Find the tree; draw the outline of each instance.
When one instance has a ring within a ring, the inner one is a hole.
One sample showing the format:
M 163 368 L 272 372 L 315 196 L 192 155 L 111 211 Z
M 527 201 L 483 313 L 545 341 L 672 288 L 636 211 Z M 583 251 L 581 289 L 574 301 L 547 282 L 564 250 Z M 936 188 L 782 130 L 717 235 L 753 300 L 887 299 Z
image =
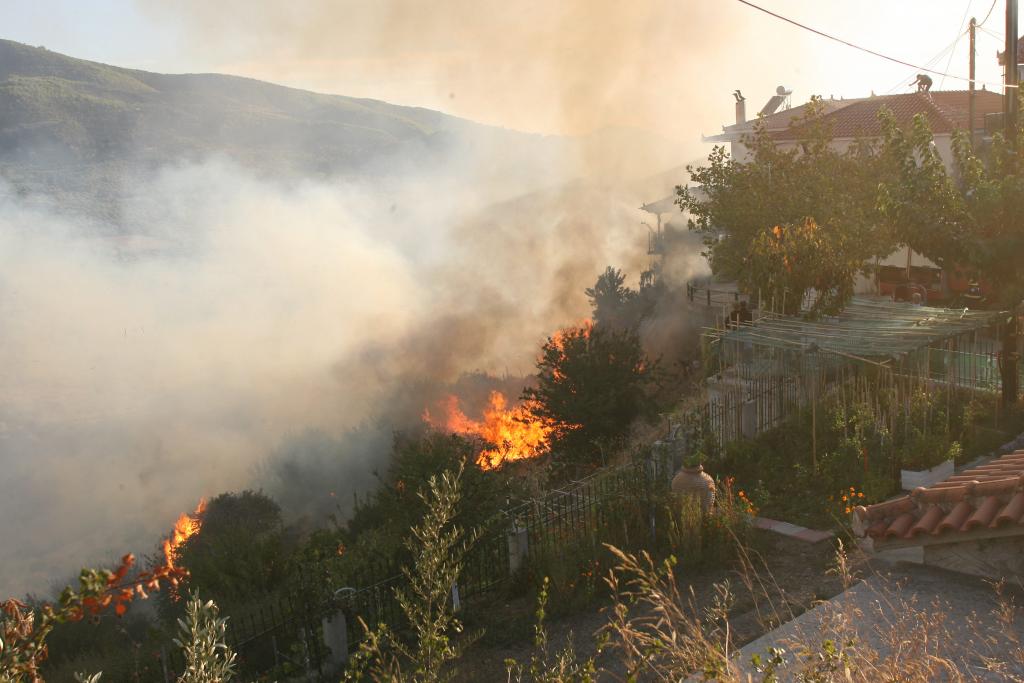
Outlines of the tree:
M 644 320 L 650 316 L 659 302 L 668 293 L 665 286 L 661 280 L 646 280 L 642 277 L 639 289 L 632 289 L 624 284 L 626 276 L 621 270 L 609 266 L 598 278 L 594 286 L 585 290 L 592 307 L 592 315 L 595 326 L 637 331 Z
M 598 278 L 594 286 L 584 291 L 591 303 L 595 323 L 599 325 L 621 325 L 625 310 L 630 301 L 636 297 L 636 292 L 624 285 L 625 277 L 621 270 L 608 266 L 605 271 Z
M 57 626 L 99 616 L 110 607 L 118 617 L 125 614 L 128 604 L 136 597 L 148 597 L 148 591 L 159 590 L 162 584 L 174 586 L 187 574 L 182 568 L 165 565 L 158 565 L 148 570 L 131 574 L 136 558 L 130 554 L 122 557 L 117 570 L 82 569 L 78 579 L 78 587 L 66 586 L 55 603 L 44 602 L 34 607 L 13 598 L 0 602 L 0 683 L 43 683 L 41 667 L 48 657 L 48 638 Z
M 811 314 L 837 312 L 853 297 L 853 276 L 863 265 L 862 250 L 850 245 L 847 236 L 840 231 L 825 231 L 810 217 L 799 223 L 774 226 L 771 230 L 758 233 L 748 248 L 745 267 L 738 278 L 739 285 L 748 291 L 760 289 L 763 298 L 779 302 L 784 310 L 795 312 L 809 290 L 813 289 L 819 294 L 809 309 Z
M 286 579 L 288 555 L 279 505 L 262 492 L 248 490 L 240 493 L 223 493 L 211 500 L 202 516 L 201 531 L 187 539 L 178 550 L 178 563 L 190 572 L 189 585 L 191 589 L 208 595 L 223 607 L 235 606 L 272 591 Z
M 384 622 L 372 631 L 361 621 L 367 635 L 345 673 L 345 681 L 370 680 L 417 683 L 438 683 L 452 679 L 451 663 L 459 657 L 461 647 L 455 644 L 452 637 L 462 631 L 462 624 L 455 614 L 451 599 L 452 589 L 460 576 L 467 552 L 477 538 L 476 532 L 466 533 L 454 520 L 461 500 L 460 481 L 464 470 L 460 469 L 429 478 L 427 489 L 419 494 L 426 511 L 405 542 L 413 562 L 403 572 L 408 584 L 395 590 L 395 597 L 414 637 L 412 644 L 397 636 Z
M 559 433 L 554 450 L 569 459 L 596 462 L 600 459 L 599 447 L 612 443 L 624 436 L 636 419 L 650 415 L 653 409 L 652 390 L 656 388 L 658 377 L 657 364 L 646 358 L 635 331 L 586 325 L 566 329 L 546 341 L 537 364 L 537 386 L 524 390 L 523 399 L 534 404 L 534 412 L 539 416 L 565 426 Z
M 484 471 L 473 465 L 479 445 L 458 435 L 429 431 L 421 435 L 396 435 L 388 469 L 381 474 L 378 488 L 358 503 L 352 516 L 344 525 L 318 531 L 310 537 L 299 558 L 315 562 L 331 557 L 341 585 L 361 585 L 378 580 L 382 572 L 396 571 L 396 567 L 411 560 L 405 540 L 410 529 L 422 520 L 428 510 L 422 496 L 430 489 L 430 480 L 448 471 L 462 470 L 459 481 L 459 499 L 452 521 L 464 528 L 483 528 L 504 508 L 514 483 L 494 471 Z
M 804 119 L 793 124 L 807 133 L 797 149 L 779 148 L 761 121 L 744 141 L 751 153 L 749 159 L 732 159 L 722 146 L 714 148 L 705 166 L 686 169 L 707 196 L 699 196 L 682 187 L 677 188 L 679 206 L 690 213 L 689 228 L 704 234 L 706 255 L 714 273 L 738 282 L 749 292 L 784 292 L 786 312 L 798 313 L 803 291 L 812 286 L 822 295 L 811 314 L 838 312 L 852 295 L 855 277 L 871 257 L 887 255 L 894 247 L 892 236 L 878 210 L 876 201 L 878 181 L 887 172 L 886 161 L 868 141 L 860 141 L 843 151 L 836 151 L 830 130 L 822 118 L 822 106 L 815 99 Z M 807 278 L 804 267 L 815 264 L 815 277 Z M 802 260 L 802 268 L 786 268 L 784 263 Z M 791 237 L 777 240 L 776 227 Z M 782 306 L 782 294 L 777 294 L 776 305 Z
M 226 683 L 234 677 L 236 655 L 225 642 L 227 619 L 219 616 L 219 609 L 213 601 L 202 602 L 197 594 L 193 594 L 186 607 L 186 619 L 178 621 L 179 635 L 174 641 L 182 650 L 186 669 L 178 679 L 178 683 Z
M 881 211 L 895 228 L 897 238 L 946 269 L 960 268 L 983 279 L 991 288 L 993 305 L 1013 311 L 1005 322 L 1001 362 L 1004 407 L 1013 406 L 1017 400 L 1016 310 L 1024 296 L 1024 270 L 1020 266 L 1020 255 L 1024 246 L 1024 137 L 1011 143 L 998 134 L 984 151 L 975 151 L 965 133 L 954 136 L 954 170 L 952 175 L 941 161 L 925 118 L 919 115 L 908 131 L 896 126 L 891 116 L 884 116 L 882 154 L 897 173 L 882 182 L 879 204 Z

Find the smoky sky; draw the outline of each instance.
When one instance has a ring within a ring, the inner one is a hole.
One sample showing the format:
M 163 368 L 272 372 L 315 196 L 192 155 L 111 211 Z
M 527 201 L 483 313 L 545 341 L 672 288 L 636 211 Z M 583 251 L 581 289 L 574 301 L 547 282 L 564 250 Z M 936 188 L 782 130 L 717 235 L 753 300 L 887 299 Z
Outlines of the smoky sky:
M 715 134 L 721 125 L 733 123 L 732 90 L 739 88 L 748 98 L 748 114 L 753 116 L 781 84 L 794 89 L 794 100 L 804 101 L 812 95 L 850 97 L 910 91 L 915 69 L 886 61 L 804 31 L 731 0 L 515 0 L 377 0 L 306 0 L 252 3 L 239 0 L 166 2 L 135 0 L 144 17 L 173 28 L 189 67 L 232 72 L 323 91 L 370 97 L 444 110 L 494 125 L 546 133 L 581 134 L 606 126 L 631 126 L 653 131 L 682 145 L 687 157 L 701 153 L 700 134 Z M 959 75 L 967 74 L 967 39 L 960 39 L 972 14 L 980 21 L 991 3 L 866 0 L 855 5 L 804 0 L 771 0 L 760 4 L 774 11 L 895 58 Z M 986 82 L 999 84 L 1001 72 L 994 59 L 999 39 L 979 31 L 978 74 Z M 966 88 L 965 82 L 936 76 L 936 88 Z M 998 11 L 987 27 L 1001 31 Z

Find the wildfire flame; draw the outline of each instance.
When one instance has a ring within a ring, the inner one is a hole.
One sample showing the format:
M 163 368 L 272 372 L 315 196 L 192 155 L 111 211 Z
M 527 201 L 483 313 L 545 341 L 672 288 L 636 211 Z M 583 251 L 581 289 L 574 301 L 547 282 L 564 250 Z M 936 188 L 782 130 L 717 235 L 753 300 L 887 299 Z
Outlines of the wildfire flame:
M 178 549 L 186 540 L 199 532 L 201 528 L 201 515 L 206 511 L 206 500 L 201 498 L 193 514 L 182 513 L 177 520 L 173 530 L 168 538 L 163 541 L 163 549 L 167 567 L 174 569 Z
M 569 332 L 573 332 L 581 329 L 583 338 L 589 338 L 593 327 L 593 321 L 589 318 L 584 318 L 574 326 L 560 329 L 555 331 L 551 336 L 551 344 L 562 353 L 564 350 L 565 338 Z
M 455 433 L 478 437 L 493 447 L 481 451 L 476 460 L 478 466 L 486 470 L 496 469 L 506 462 L 536 458 L 546 453 L 549 448 L 549 439 L 556 428 L 554 424 L 533 414 L 526 403 L 509 408 L 507 398 L 500 391 L 492 391 L 481 421 L 471 419 L 460 410 L 458 397 L 450 395 L 445 398 L 443 404 L 446 419 L 440 424 L 436 423 L 427 409 L 422 417 L 428 424 Z

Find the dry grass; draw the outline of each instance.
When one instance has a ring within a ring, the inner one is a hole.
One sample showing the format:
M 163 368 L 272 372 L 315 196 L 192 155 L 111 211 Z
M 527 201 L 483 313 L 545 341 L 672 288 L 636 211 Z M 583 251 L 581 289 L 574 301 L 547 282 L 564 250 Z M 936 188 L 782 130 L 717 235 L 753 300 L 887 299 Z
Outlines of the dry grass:
M 957 612 L 949 602 L 937 599 L 922 602 L 915 592 L 890 576 L 872 571 L 866 582 L 856 575 L 850 556 L 840 543 L 831 570 L 849 592 L 820 605 L 784 637 L 766 646 L 764 651 L 740 656 L 731 622 L 732 607 L 740 593 L 750 599 L 765 628 L 794 619 L 790 603 L 762 558 L 742 548 L 739 593 L 728 583 L 715 584 L 713 598 L 700 608 L 695 594 L 681 594 L 671 561 L 658 563 L 645 553 L 634 555 L 613 549 L 619 563 L 606 580 L 616 596 L 605 631 L 610 646 L 625 664 L 625 674 L 608 674 L 605 678 L 621 680 L 678 681 L 682 680 L 839 682 L 1024 681 L 1024 653 L 1021 618 L 1011 590 L 1001 583 L 993 586 L 993 608 L 980 614 Z

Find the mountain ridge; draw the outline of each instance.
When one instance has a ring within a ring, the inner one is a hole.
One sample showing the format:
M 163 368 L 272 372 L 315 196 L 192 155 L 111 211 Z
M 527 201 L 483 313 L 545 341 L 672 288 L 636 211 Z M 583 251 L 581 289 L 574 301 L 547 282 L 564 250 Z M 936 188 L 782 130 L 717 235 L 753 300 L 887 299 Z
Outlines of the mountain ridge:
M 123 226 L 125 193 L 139 177 L 169 164 L 202 163 L 211 158 L 224 158 L 260 178 L 273 180 L 370 181 L 393 177 L 437 177 L 438 173 L 464 180 L 487 197 L 499 201 L 563 183 L 585 174 L 638 178 L 678 164 L 673 143 L 639 130 L 611 127 L 576 137 L 534 134 L 492 126 L 422 107 L 392 104 L 381 100 L 318 93 L 246 77 L 213 73 L 163 74 L 76 58 L 0 38 L 0 195 L 5 187 L 26 201 L 91 219 L 118 232 Z
M 363 178 L 425 170 L 497 149 L 513 158 L 500 160 L 506 165 L 551 162 L 565 151 L 564 139 L 495 128 L 429 109 L 392 104 L 374 99 L 317 93 L 240 76 L 217 74 L 161 74 L 82 60 L 38 47 L 0 39 L 0 175 L 21 197 L 45 196 L 64 209 L 115 224 L 120 218 L 117 186 L 122 180 L 171 162 L 202 162 L 211 156 L 224 157 L 263 177 L 312 179 Z

